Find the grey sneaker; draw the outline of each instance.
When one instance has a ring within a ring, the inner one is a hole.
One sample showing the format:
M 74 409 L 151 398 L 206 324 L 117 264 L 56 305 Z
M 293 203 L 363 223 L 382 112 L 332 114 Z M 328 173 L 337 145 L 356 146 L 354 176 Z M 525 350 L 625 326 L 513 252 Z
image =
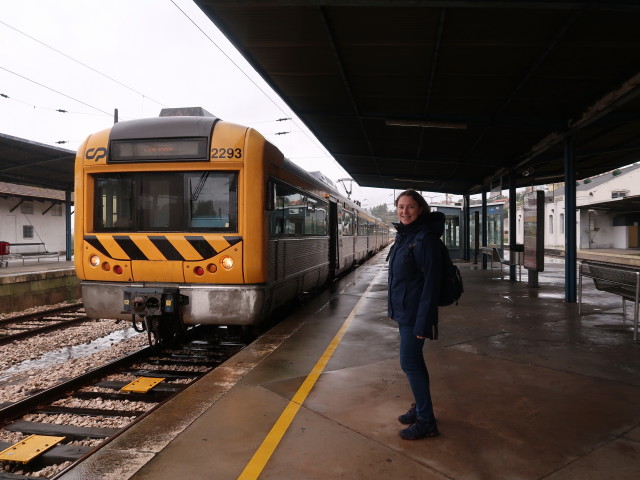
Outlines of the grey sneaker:
M 407 425 L 411 425 L 415 422 L 417 417 L 416 412 L 416 405 L 414 402 L 406 413 L 401 415 L 398 417 L 398 421 L 402 424 Z
M 439 431 L 435 422 L 428 422 L 422 419 L 416 418 L 416 421 L 409 427 L 400 431 L 399 433 L 402 438 L 406 440 L 418 440 L 416 439 L 435 437 L 439 435 Z

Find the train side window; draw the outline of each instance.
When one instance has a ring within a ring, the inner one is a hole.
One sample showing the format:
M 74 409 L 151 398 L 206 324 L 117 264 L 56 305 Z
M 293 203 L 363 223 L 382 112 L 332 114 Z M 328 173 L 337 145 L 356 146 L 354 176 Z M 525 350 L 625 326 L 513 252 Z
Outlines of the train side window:
M 327 215 L 328 205 L 324 202 L 319 201 L 313 198 L 307 197 L 306 202 L 304 233 L 306 235 L 327 235 Z
M 318 202 L 315 212 L 315 235 L 328 235 L 328 204 L 324 202 Z
M 272 235 L 286 235 L 290 236 L 303 235 L 304 231 L 306 203 L 305 196 L 291 188 L 284 185 L 276 184 L 275 205 L 271 215 L 271 231 Z
M 305 197 L 301 194 L 296 192 L 292 192 L 285 196 L 284 201 L 284 212 L 285 216 L 284 220 L 284 232 L 286 235 L 297 236 L 304 234 L 304 224 L 306 205 Z
M 284 234 L 284 193 L 282 190 L 282 186 L 276 184 L 276 192 L 275 192 L 273 209 L 270 215 L 270 231 L 272 235 L 280 235 Z
M 305 216 L 304 235 L 316 235 L 315 231 L 316 211 L 318 202 L 314 199 L 308 197 L 306 201 Z
M 357 219 L 357 235 L 360 236 L 366 236 L 366 221 L 362 218 L 358 216 Z
M 343 236 L 350 236 L 354 235 L 354 215 L 350 212 L 344 209 L 343 214 Z

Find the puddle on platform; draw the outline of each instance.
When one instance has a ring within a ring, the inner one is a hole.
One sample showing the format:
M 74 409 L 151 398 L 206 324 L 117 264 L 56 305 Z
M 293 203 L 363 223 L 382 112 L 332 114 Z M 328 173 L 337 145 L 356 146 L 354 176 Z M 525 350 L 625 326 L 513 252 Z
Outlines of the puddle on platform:
M 564 292 L 558 293 L 550 292 L 546 292 L 540 291 L 542 292 L 537 292 L 537 293 L 536 297 L 540 299 L 555 299 L 562 300 L 566 297 L 565 296 Z
M 17 373 L 35 369 L 44 369 L 64 362 L 73 359 L 85 357 L 109 348 L 113 345 L 125 340 L 132 338 L 141 334 L 132 328 L 113 332 L 106 336 L 98 338 L 88 343 L 66 347 L 50 352 L 44 354 L 36 360 L 26 360 L 3 371 L 0 377 L 0 382 L 4 381 Z

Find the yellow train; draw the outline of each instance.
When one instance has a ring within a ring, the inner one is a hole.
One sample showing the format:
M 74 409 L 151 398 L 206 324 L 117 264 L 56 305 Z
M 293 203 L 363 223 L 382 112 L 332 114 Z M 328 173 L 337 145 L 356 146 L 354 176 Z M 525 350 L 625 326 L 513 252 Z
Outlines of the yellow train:
M 205 324 L 255 326 L 263 322 L 276 307 L 329 281 L 390 243 L 389 228 L 342 195 L 320 172 L 308 173 L 288 160 L 256 130 L 220 120 L 199 107 L 183 109 L 163 109 L 159 117 L 118 123 L 109 129 L 90 135 L 77 152 L 75 175 L 75 269 L 81 281 L 84 306 L 89 317 L 131 319 L 138 330 L 148 329 L 151 341 L 162 341 L 183 330 L 185 325 Z

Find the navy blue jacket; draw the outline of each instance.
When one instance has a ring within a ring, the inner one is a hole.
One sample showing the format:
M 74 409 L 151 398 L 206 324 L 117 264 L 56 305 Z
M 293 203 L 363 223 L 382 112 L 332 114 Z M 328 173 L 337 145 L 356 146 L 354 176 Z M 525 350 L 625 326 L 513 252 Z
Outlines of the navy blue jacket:
M 415 335 L 433 339 L 437 339 L 438 309 L 438 300 L 443 272 L 443 258 L 440 238 L 444 232 L 445 218 L 443 212 L 430 212 L 407 225 L 394 223 L 397 231 L 395 242 L 391 250 L 389 259 L 388 296 L 388 316 L 400 324 L 413 325 Z

